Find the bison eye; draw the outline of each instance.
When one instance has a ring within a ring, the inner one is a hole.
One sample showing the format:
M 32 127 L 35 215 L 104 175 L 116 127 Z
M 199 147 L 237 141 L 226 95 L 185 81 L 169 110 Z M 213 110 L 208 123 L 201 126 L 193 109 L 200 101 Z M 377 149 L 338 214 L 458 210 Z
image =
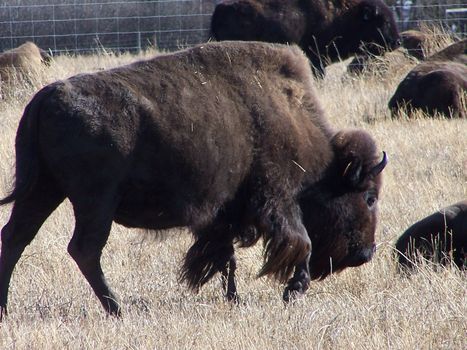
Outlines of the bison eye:
M 368 208 L 370 208 L 371 209 L 375 204 L 377 200 L 377 197 L 375 193 L 371 191 L 364 193 L 364 198 L 367 204 Z

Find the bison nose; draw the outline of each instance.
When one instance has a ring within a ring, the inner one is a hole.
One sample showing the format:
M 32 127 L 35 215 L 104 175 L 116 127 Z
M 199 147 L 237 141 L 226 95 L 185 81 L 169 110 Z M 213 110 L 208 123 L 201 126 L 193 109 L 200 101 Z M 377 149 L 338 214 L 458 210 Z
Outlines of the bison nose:
M 360 256 L 362 263 L 365 263 L 371 260 L 376 250 L 376 246 L 374 243 L 371 248 L 363 248 L 360 252 Z
M 376 245 L 373 243 L 374 244 L 370 247 L 362 248 L 357 252 L 356 252 L 350 260 L 349 266 L 359 266 L 370 261 L 372 258 L 376 250 Z

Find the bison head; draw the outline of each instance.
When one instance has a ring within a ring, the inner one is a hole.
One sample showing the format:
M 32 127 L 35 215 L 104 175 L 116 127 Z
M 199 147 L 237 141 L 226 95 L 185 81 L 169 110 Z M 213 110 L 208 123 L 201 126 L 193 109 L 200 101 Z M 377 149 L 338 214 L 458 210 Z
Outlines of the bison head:
M 338 272 L 347 267 L 358 266 L 370 260 L 375 252 L 375 233 L 377 218 L 377 204 L 381 183 L 381 173 L 387 162 L 386 155 L 383 151 L 383 159 L 379 161 L 376 151 L 376 147 L 369 135 L 362 131 L 347 131 L 337 133 L 332 140 L 335 158 L 328 171 L 318 185 L 312 186 L 302 193 L 301 204 L 304 223 L 312 242 L 312 250 L 310 262 L 310 279 L 323 279 L 332 272 Z
M 393 14 L 389 7 L 379 0 L 364 0 L 357 6 L 356 13 L 356 18 L 358 18 L 358 28 L 356 28 L 355 32 L 360 33 L 360 46 L 359 51 L 368 52 L 372 54 L 379 55 L 386 51 L 394 50 L 400 46 L 401 42 Z

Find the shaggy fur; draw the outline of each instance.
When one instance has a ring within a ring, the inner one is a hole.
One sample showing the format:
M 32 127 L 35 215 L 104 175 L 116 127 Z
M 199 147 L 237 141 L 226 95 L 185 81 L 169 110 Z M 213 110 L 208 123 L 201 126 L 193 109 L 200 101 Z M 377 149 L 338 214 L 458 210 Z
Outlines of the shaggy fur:
M 437 61 L 427 60 L 414 67 L 398 86 L 388 105 L 394 116 L 400 108 L 406 108 L 410 116 L 414 109 L 420 109 L 429 115 L 433 115 L 438 112 L 443 114 L 449 118 L 456 117 L 463 118 L 467 117 L 465 108 L 462 102 L 466 95 L 467 91 L 467 66 L 460 63 L 448 61 Z
M 339 242 L 339 252 L 334 255 L 332 245 L 321 249 L 322 260 L 337 256 L 340 269 L 347 260 L 353 264 L 372 257 L 379 178 L 386 161 L 379 162 L 374 142 L 364 131 L 334 132 L 328 125 L 311 86 L 312 76 L 307 60 L 299 48 L 261 43 L 222 42 L 209 44 L 102 72 L 79 75 L 52 84 L 39 91 L 26 108 L 18 129 L 16 144 L 16 184 L 12 193 L 0 203 L 15 202 L 10 219 L 2 231 L 2 249 L 0 257 L 0 306 L 5 313 L 9 281 L 14 267 L 26 245 L 32 240 L 43 222 L 66 197 L 72 203 L 76 221 L 75 231 L 68 249 L 108 313 L 119 314 L 119 307 L 103 276 L 100 264 L 101 252 L 108 238 L 112 220 L 123 225 L 157 230 L 183 226 L 190 227 L 196 240 L 187 253 L 181 275 L 191 288 L 198 289 L 219 271 L 226 279 L 227 297 L 232 299 L 236 296 L 234 242 L 247 247 L 263 238 L 265 262 L 259 275 L 271 275 L 284 282 L 295 269 L 300 270 L 301 286 L 309 282 L 308 262 L 313 240 Z M 313 273 L 323 276 L 330 269 L 319 262 Z M 287 290 L 303 292 L 306 288 L 295 287 L 291 283 Z M 327 221 L 325 226 L 312 226 L 317 219 Z
M 382 0 L 294 0 L 290 1 L 280 0 L 237 0 L 223 2 L 217 5 L 213 14 L 211 24 L 212 34 L 216 40 L 254 40 L 283 43 L 295 43 L 302 48 L 310 60 L 318 75 L 324 74 L 325 67 L 331 63 L 347 58 L 356 53 L 363 51 L 378 55 L 385 49 L 391 50 L 399 46 L 400 40 L 393 14 Z
M 415 223 L 404 232 L 397 241 L 396 246 L 396 252 L 398 261 L 401 266 L 405 268 L 413 268 L 416 261 L 421 258 L 444 264 L 452 262 L 462 269 L 467 269 L 467 200 L 465 200 L 442 209 Z
M 0 79 L 3 83 L 7 83 L 16 77 L 36 71 L 43 63 L 48 64 L 50 60 L 50 56 L 44 51 L 31 42 L 27 42 L 18 47 L 4 52 L 0 54 Z

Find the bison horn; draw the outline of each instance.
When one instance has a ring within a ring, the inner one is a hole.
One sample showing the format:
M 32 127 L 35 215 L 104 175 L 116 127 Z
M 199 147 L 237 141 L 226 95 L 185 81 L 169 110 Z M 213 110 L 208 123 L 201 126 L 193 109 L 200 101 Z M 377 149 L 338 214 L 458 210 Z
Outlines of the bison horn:
M 386 152 L 383 151 L 383 157 L 380 163 L 378 163 L 375 167 L 374 166 L 370 172 L 371 175 L 376 176 L 380 173 L 381 173 L 387 164 L 388 160 L 386 153 Z

